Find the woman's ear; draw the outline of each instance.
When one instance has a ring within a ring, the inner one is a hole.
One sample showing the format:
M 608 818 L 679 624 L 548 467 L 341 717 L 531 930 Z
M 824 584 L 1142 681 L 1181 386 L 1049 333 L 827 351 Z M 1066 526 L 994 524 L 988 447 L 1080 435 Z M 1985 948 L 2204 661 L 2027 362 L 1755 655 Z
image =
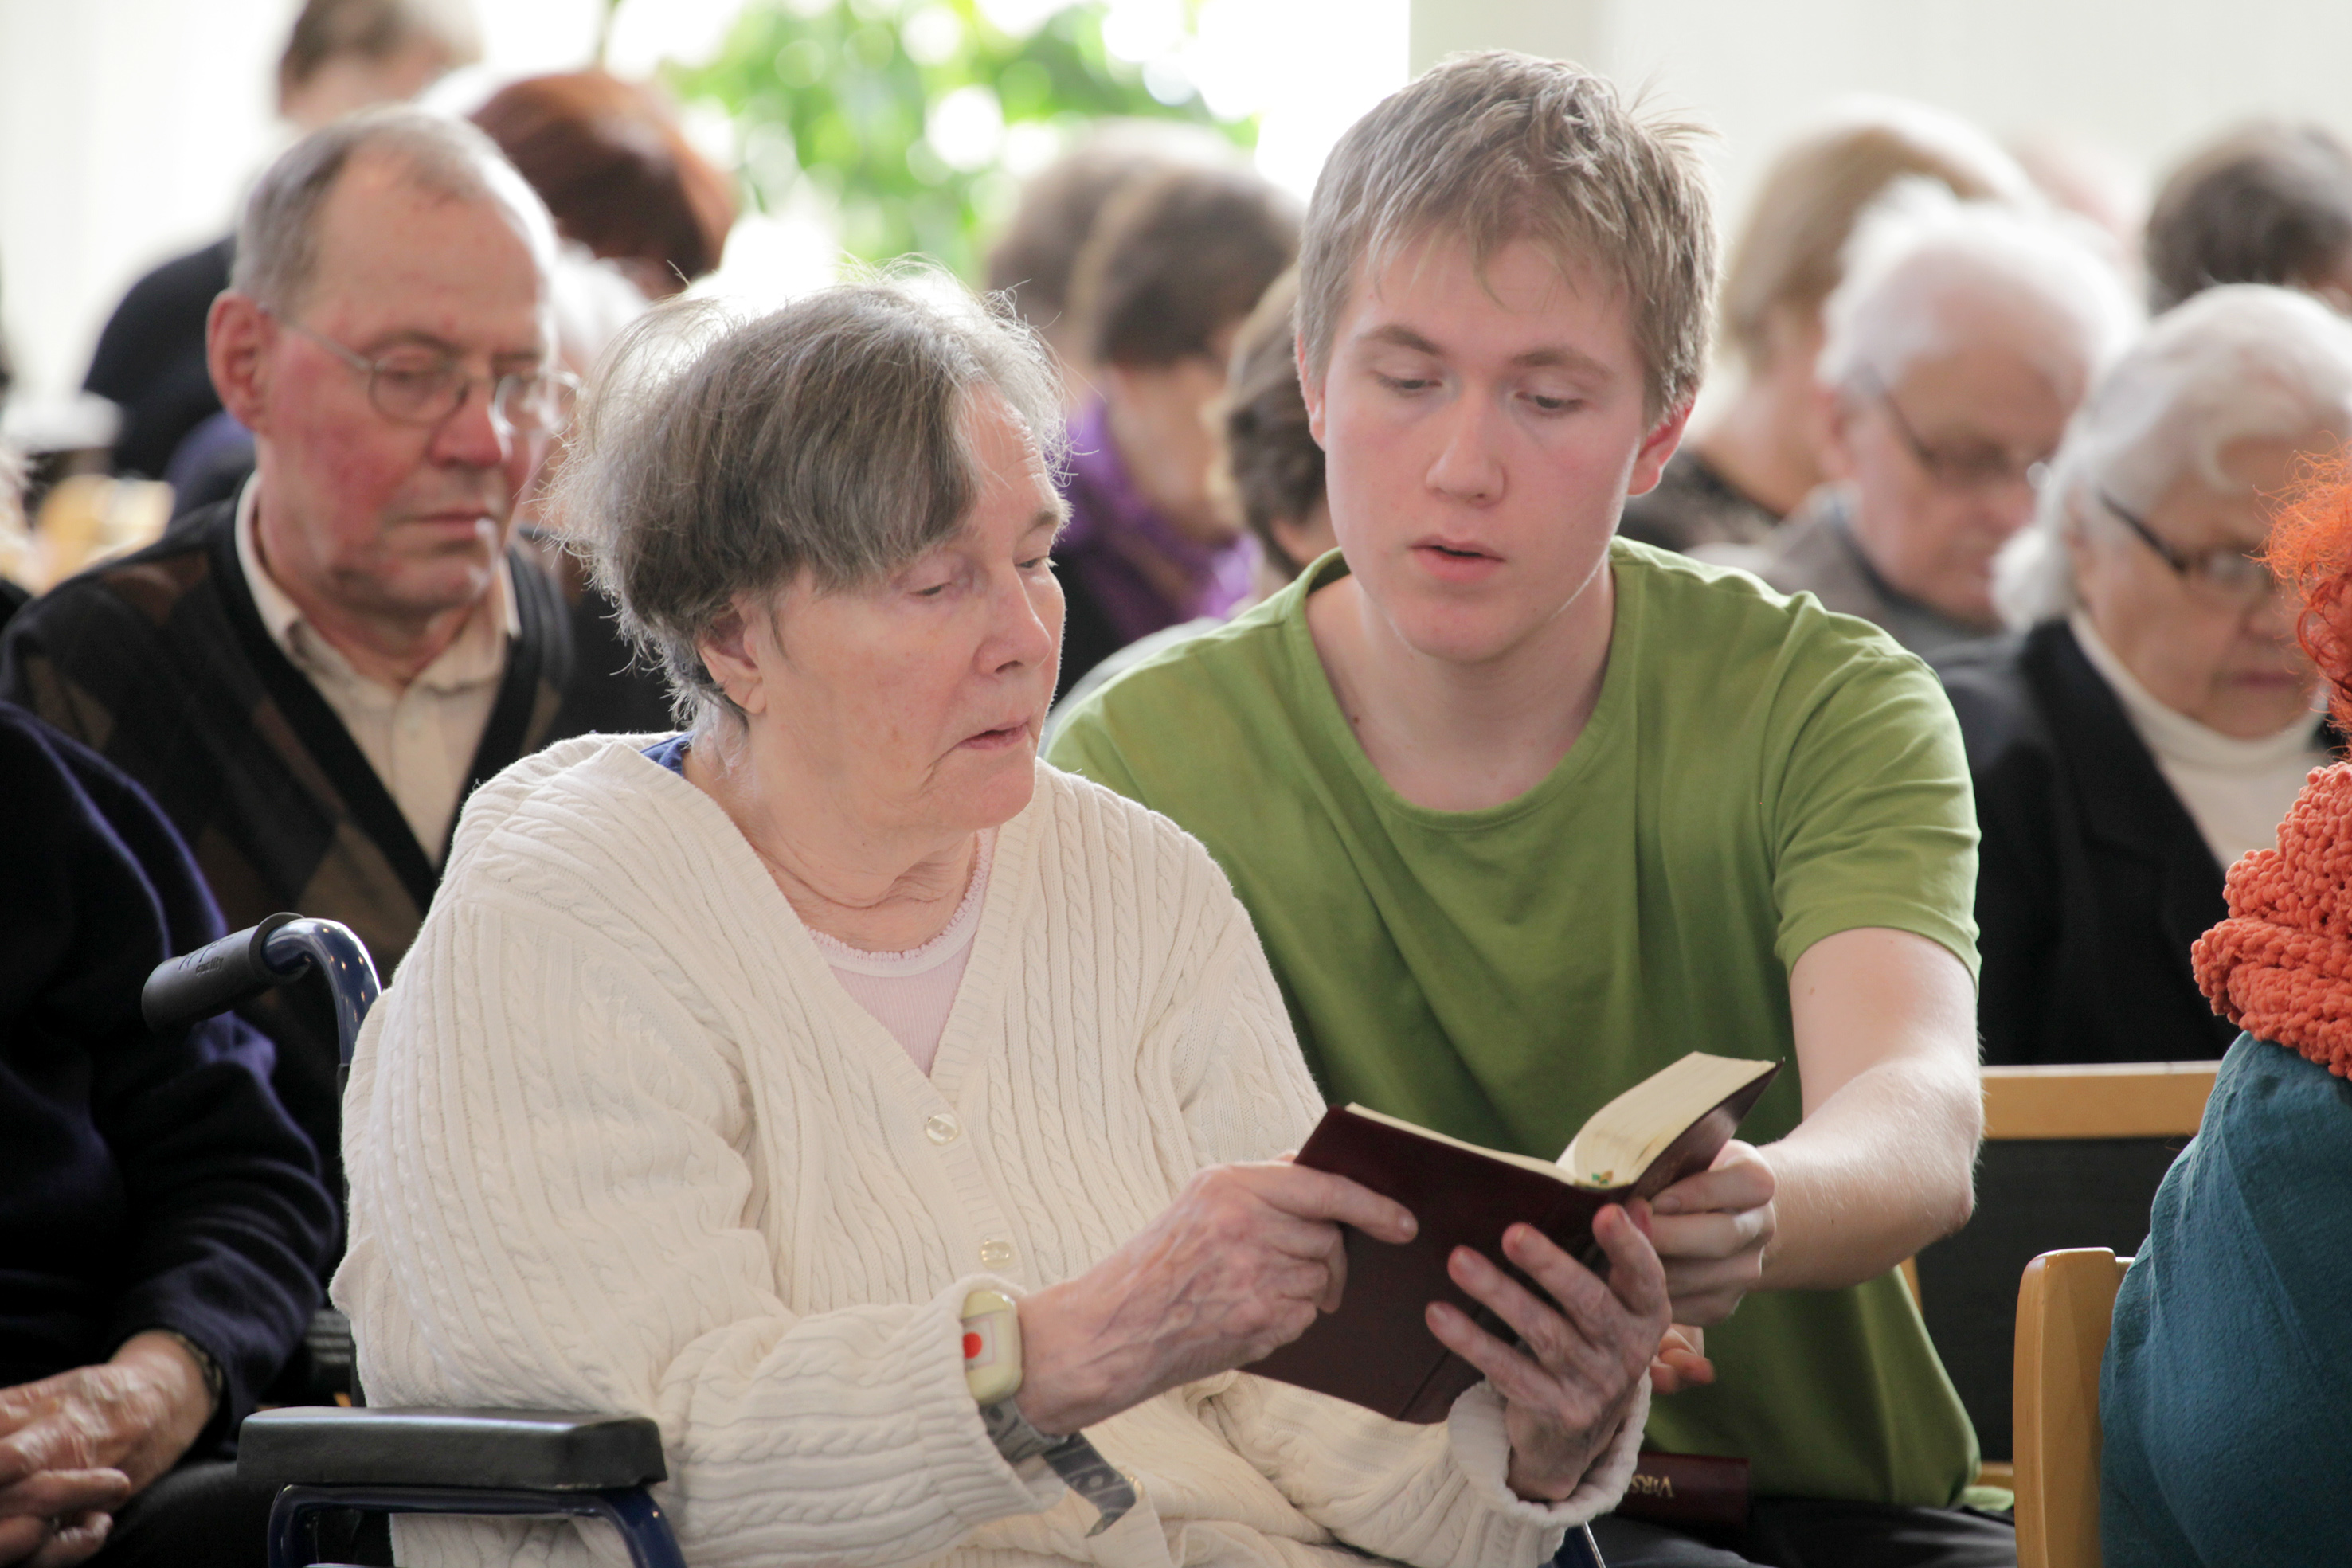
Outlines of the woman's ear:
M 706 670 L 740 711 L 752 716 L 765 710 L 764 674 L 761 664 L 762 649 L 756 645 L 754 628 L 760 619 L 749 612 L 740 596 L 697 643 L 697 649 Z

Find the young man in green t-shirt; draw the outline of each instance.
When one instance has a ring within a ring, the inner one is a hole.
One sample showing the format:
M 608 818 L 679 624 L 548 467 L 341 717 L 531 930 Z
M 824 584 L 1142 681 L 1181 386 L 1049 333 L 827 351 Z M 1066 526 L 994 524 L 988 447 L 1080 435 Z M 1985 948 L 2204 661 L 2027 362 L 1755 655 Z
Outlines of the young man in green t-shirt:
M 1733 573 L 1612 539 L 1624 497 L 1651 487 L 1680 436 L 1706 357 L 1714 239 L 1688 132 L 1629 116 L 1607 85 L 1570 66 L 1494 53 L 1452 60 L 1374 109 L 1335 149 L 1309 207 L 1302 263 L 1298 362 L 1341 549 L 1241 620 L 1141 664 L 1068 715 L 1049 758 L 1167 813 L 1207 843 L 1249 907 L 1325 1091 L 1485 1144 L 1552 1157 L 1596 1107 L 1691 1049 L 1792 1061 L 1717 1167 L 1661 1196 L 1652 1223 L 1682 1323 L 1705 1325 L 1716 1377 L 1654 1404 L 1649 1437 L 1660 1448 L 1748 1457 L 1758 1501 L 1738 1556 L 1661 1530 L 1604 1521 L 1609 1563 L 1990 1565 L 2014 1561 L 2006 1527 L 1956 1508 L 1976 1466 L 1976 1441 L 1895 1269 L 1967 1218 L 1980 1115 L 1973 1016 L 1975 827 L 1960 739 L 1933 676 L 1879 632 Z M 1433 1307 L 1432 1331 L 1483 1367 L 1502 1349 L 1460 1316 Z M 1680 1356 L 1658 1373 L 1662 1392 L 1703 1375 Z

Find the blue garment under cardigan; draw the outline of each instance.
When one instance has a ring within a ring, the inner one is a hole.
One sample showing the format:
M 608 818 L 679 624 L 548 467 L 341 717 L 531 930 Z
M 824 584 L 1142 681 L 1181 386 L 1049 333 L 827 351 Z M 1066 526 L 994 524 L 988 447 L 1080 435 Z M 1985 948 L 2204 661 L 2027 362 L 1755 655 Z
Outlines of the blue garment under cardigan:
M 2150 1233 L 2121 1286 L 2102 1374 L 2102 1531 L 2106 1568 L 2218 1568 L 2224 1563 L 2284 1568 L 2352 1563 L 2352 1085 L 2294 1052 L 2242 1034 L 2226 1055 L 2199 1134 L 2168 1171 L 2154 1201 Z

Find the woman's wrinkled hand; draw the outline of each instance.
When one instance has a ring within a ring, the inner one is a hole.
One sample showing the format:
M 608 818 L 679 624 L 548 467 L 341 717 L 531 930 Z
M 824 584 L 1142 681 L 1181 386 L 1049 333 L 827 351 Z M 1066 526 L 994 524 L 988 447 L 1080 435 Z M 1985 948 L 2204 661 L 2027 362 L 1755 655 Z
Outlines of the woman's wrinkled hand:
M 1676 1323 L 1704 1326 L 1728 1319 L 1742 1298 L 1760 1283 L 1766 1250 L 1775 1236 L 1775 1176 L 1764 1156 L 1749 1144 L 1736 1139 L 1726 1144 L 1708 1170 L 1665 1188 L 1652 1204 L 1647 1229 L 1663 1263 Z
M 1569 1497 L 1617 1437 L 1670 1324 L 1664 1272 L 1651 1243 L 1623 1207 L 1612 1205 L 1597 1214 L 1592 1229 L 1612 1267 L 1605 1282 L 1528 1224 L 1514 1225 L 1504 1233 L 1504 1255 L 1551 1298 L 1547 1302 L 1475 1250 L 1458 1248 L 1449 1260 L 1449 1274 L 1463 1290 L 1495 1312 L 1519 1337 L 1519 1347 L 1506 1344 L 1450 1303 L 1432 1302 L 1425 1311 L 1429 1327 L 1444 1344 L 1483 1372 L 1506 1402 L 1506 1427 L 1510 1439 L 1509 1484 L 1521 1498 L 1553 1502 Z
M 1391 1244 L 1411 1239 L 1416 1224 L 1404 1207 L 1345 1178 L 1283 1161 L 1214 1166 L 1196 1173 L 1171 1206 L 1141 1232 L 1087 1273 L 1024 1298 L 1020 1304 L 1024 1374 L 1017 1403 L 1031 1423 L 1048 1434 L 1072 1432 L 1180 1385 L 1250 1364 L 1300 1335 L 1319 1312 L 1337 1310 L 1345 1284 L 1344 1225 Z

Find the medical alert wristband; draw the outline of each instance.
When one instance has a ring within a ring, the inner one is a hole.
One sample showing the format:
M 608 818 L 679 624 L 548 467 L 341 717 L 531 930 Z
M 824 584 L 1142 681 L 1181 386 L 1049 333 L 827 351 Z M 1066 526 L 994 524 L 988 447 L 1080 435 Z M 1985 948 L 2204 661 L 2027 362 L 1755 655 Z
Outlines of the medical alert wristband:
M 1003 1458 L 1015 1465 L 1040 1456 L 1065 1483 L 1093 1505 L 1101 1516 L 1088 1535 L 1100 1534 L 1136 1506 L 1137 1493 L 1129 1479 L 1098 1452 L 1082 1432 L 1057 1437 L 1038 1431 L 1013 1403 L 1024 1375 L 1017 1303 L 1001 1291 L 983 1290 L 968 1295 L 961 1311 L 962 1351 L 966 1380 L 990 1438 Z

